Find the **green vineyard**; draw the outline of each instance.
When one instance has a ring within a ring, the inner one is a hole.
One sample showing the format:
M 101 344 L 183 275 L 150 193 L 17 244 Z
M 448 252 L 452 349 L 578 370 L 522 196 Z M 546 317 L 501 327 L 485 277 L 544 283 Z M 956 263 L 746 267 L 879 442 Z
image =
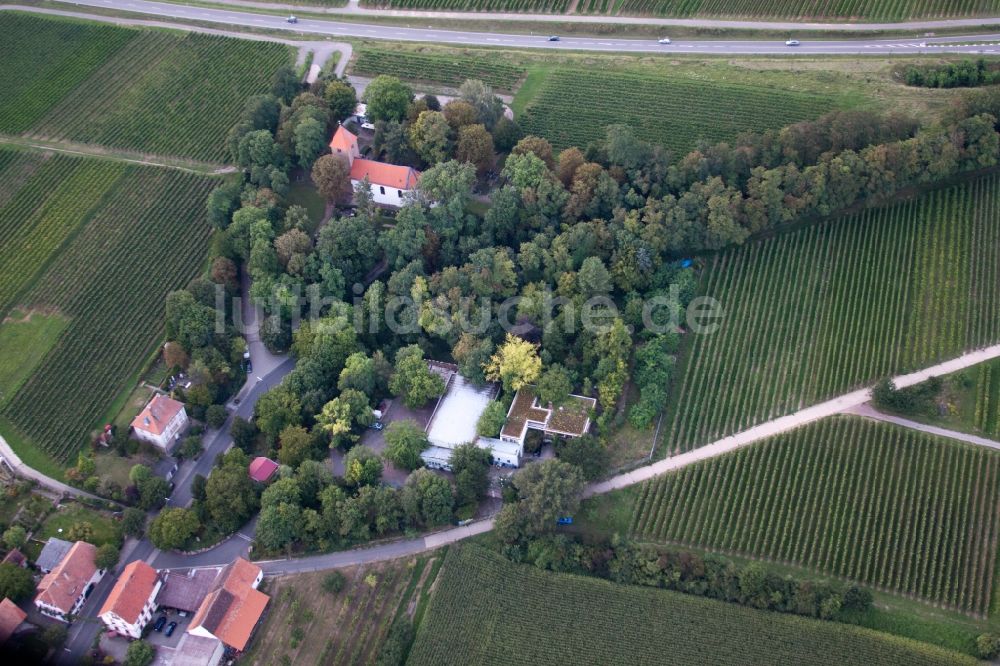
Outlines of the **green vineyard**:
M 974 427 L 985 435 L 1000 440 L 1000 363 L 988 363 L 983 366 L 979 375 L 976 390 L 976 401 L 974 415 Z
M 354 74 L 373 77 L 382 74 L 389 74 L 404 80 L 435 83 L 456 87 L 468 79 L 478 79 L 500 91 L 513 91 L 526 74 L 525 68 L 500 59 L 483 57 L 463 52 L 457 52 L 453 54 L 420 53 L 369 48 L 363 48 L 358 51 L 352 70 Z
M 60 21 L 4 12 L 0 13 L 0 62 L 15 63 L 0 73 L 0 88 L 6 91 L 0 102 L 0 133 L 23 134 L 33 138 L 65 140 L 148 154 L 154 153 L 222 163 L 228 159 L 225 143 L 226 133 L 236 121 L 248 96 L 268 91 L 273 71 L 292 62 L 289 46 L 206 35 L 146 31 Z
M 703 293 L 717 300 L 726 313 L 717 333 L 692 337 L 664 422 L 664 453 L 687 450 L 896 373 L 911 371 L 1000 340 L 1000 266 L 995 259 L 1000 251 L 1000 176 L 994 175 L 892 206 L 867 211 L 716 255 L 704 273 Z
M 836 105 L 832 99 L 821 95 L 675 77 L 614 71 L 557 69 L 547 75 L 534 98 L 529 101 L 519 122 L 527 133 L 545 137 L 557 148 L 576 146 L 582 149 L 593 140 L 603 138 L 605 126 L 622 123 L 633 127 L 644 139 L 663 144 L 679 158 L 695 147 L 700 140 L 711 142 L 734 139 L 741 132 L 779 128 L 798 121 L 816 118 Z
M 908 666 L 976 663 L 972 659 L 934 647 L 848 625 L 774 613 L 663 590 L 614 584 L 603 580 L 543 571 L 528 565 L 515 565 L 496 553 L 471 545 L 451 547 L 407 663 L 413 666 L 433 665 L 502 664 L 649 664 L 688 666 L 727 664 L 864 664 L 872 666 Z
M 0 265 L 0 321 L 16 306 L 21 313 L 58 313 L 70 321 L 14 395 L 3 398 L 0 417 L 23 437 L 61 463 L 69 461 L 138 370 L 162 336 L 164 299 L 168 291 L 179 287 L 196 274 L 203 258 L 210 229 L 204 219 L 204 201 L 214 182 L 209 178 L 153 168 L 131 167 L 101 160 L 37 154 L 0 148 L 0 233 L 12 240 L 3 244 Z M 22 181 L 9 188 L 7 176 Z M 18 354 L 18 350 L 0 349 L 0 354 Z M 0 328 L 17 325 L 5 320 Z
M 964 445 L 915 431 L 851 416 L 825 420 L 707 463 L 696 464 L 643 485 L 637 501 L 631 530 L 639 540 L 685 544 L 805 566 L 887 590 L 903 593 L 982 616 L 989 608 L 1000 523 L 1000 456 L 988 449 Z

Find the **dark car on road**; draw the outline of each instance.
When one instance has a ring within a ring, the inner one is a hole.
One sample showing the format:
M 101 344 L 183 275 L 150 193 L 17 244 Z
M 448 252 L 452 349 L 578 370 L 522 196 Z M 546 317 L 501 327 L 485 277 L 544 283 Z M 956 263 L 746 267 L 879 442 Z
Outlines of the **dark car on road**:
M 162 632 L 167 620 L 166 616 L 160 616 L 155 623 L 153 627 L 154 631 L 158 632 Z

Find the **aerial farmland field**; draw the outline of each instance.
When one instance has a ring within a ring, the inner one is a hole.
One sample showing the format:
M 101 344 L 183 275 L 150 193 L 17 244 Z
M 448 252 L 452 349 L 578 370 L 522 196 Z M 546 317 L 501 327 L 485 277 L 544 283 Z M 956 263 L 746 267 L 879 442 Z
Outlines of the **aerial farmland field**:
M 995 224 L 1000 206 L 1000 177 L 992 175 L 965 184 L 930 192 L 894 206 L 876 208 L 721 253 L 708 260 L 702 292 L 718 300 L 726 314 L 717 333 L 693 336 L 665 420 L 661 453 L 688 450 L 759 423 L 890 375 L 914 370 L 1000 340 L 1000 269 L 995 259 L 1000 249 L 1000 228 Z
M 597 579 L 543 571 L 529 565 L 514 564 L 494 552 L 475 546 L 452 547 L 407 663 L 417 666 L 447 664 L 674 664 L 688 666 L 735 663 L 783 663 L 806 664 L 855 663 L 902 666 L 975 663 L 971 659 L 937 648 L 852 626 L 768 612 L 664 590 L 616 584 Z
M 217 180 L 174 170 L 133 166 L 110 161 L 1 148 L 0 157 L 0 226 L 6 239 L 0 251 L 0 357 L 27 360 L 13 371 L 0 373 L 0 428 L 26 444 L 18 454 L 50 471 L 53 461 L 64 464 L 71 459 L 162 337 L 164 299 L 169 290 L 183 286 L 196 273 L 203 260 L 209 229 L 204 217 L 204 198 Z
M 1000 456 L 989 450 L 858 417 L 839 417 L 819 422 L 771 439 L 763 444 L 670 474 L 644 485 L 639 491 L 630 530 L 638 540 L 688 545 L 740 555 L 794 563 L 982 617 L 989 611 L 1000 521 L 1000 496 L 997 492 Z
M 292 50 L 285 45 L 190 33 L 173 33 L 49 19 L 3 11 L 0 17 L 0 62 L 7 64 L 0 72 L 0 87 L 6 92 L 0 100 L 0 133 L 86 144 L 144 154 L 157 154 L 215 163 L 227 161 L 225 142 L 226 132 L 235 122 L 248 96 L 268 91 L 271 76 L 279 67 L 292 63 Z

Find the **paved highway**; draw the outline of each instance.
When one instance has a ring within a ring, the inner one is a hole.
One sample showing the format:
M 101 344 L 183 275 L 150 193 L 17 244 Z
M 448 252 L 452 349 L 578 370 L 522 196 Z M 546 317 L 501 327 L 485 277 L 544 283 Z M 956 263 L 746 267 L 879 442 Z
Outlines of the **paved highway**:
M 96 7 L 151 15 L 178 20 L 198 21 L 281 31 L 307 36 L 320 35 L 398 41 L 430 42 L 440 44 L 471 45 L 562 50 L 646 53 L 652 52 L 678 54 L 687 53 L 730 55 L 750 54 L 763 55 L 807 54 L 812 55 L 874 55 L 886 53 L 1000 53 L 1000 34 L 927 38 L 899 39 L 807 41 L 796 47 L 790 47 L 779 41 L 731 40 L 681 40 L 669 45 L 659 45 L 652 39 L 633 39 L 590 37 L 567 37 L 554 42 L 547 41 L 546 35 L 523 35 L 446 30 L 431 28 L 411 28 L 302 18 L 295 24 L 288 24 L 284 17 L 229 9 L 198 7 L 148 0 L 57 0 L 65 4 L 83 7 Z

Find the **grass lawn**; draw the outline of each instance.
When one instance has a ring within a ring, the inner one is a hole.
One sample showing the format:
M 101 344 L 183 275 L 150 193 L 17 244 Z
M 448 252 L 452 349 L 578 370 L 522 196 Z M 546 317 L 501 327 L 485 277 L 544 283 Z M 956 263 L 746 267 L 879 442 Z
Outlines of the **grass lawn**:
M 315 232 L 324 216 L 326 203 L 322 196 L 318 193 L 315 187 L 309 180 L 295 182 L 290 186 L 287 198 L 289 205 L 299 205 L 305 207 L 308 213 L 311 225 L 306 231 L 311 234 Z
M 24 313 L 15 309 L 0 325 L 0 406 L 4 403 L 6 398 L 13 395 L 22 382 L 26 379 L 56 341 L 68 323 L 68 318 L 56 314 Z
M 112 421 L 116 428 L 122 428 L 127 429 L 130 425 L 132 420 L 142 409 L 152 396 L 154 391 L 140 384 L 133 389 L 126 399 L 124 404 Z
M 120 547 L 122 540 L 122 536 L 119 524 L 107 514 L 93 510 L 76 503 L 67 503 L 48 517 L 34 536 L 38 540 L 45 541 L 50 537 L 67 538 L 67 533 L 72 526 L 84 522 L 90 523 L 92 530 L 92 538 L 86 540 L 98 546 L 108 543 Z
M 143 464 L 152 467 L 158 459 L 157 455 L 151 451 L 148 445 L 143 444 L 139 451 L 136 455 L 127 457 L 118 456 L 115 452 L 108 451 L 102 452 L 95 456 L 96 475 L 100 478 L 110 478 L 124 488 L 130 484 L 129 472 L 134 465 Z
M 15 429 L 12 423 L 0 414 L 0 434 L 24 464 L 51 478 L 62 481 L 65 467 L 39 448 L 31 443 Z

